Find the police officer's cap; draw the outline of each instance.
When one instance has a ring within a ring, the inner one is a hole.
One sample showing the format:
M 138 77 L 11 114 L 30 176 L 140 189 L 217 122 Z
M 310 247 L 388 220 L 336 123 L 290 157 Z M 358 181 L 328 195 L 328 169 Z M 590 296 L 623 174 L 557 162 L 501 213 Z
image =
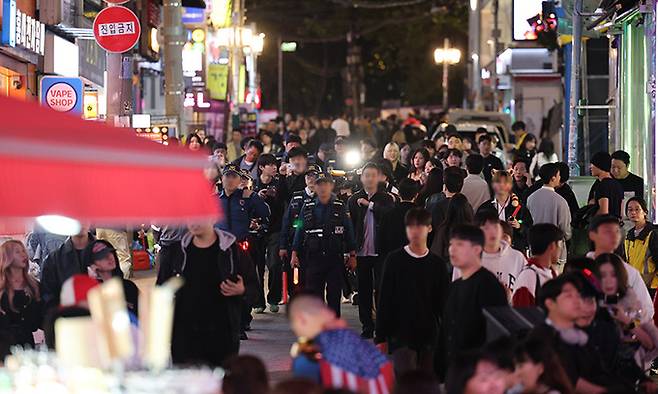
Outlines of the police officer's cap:
M 335 184 L 333 177 L 329 175 L 322 173 L 320 173 L 317 180 L 316 179 L 316 184 L 327 183 Z
M 223 170 L 222 175 L 226 175 L 233 174 L 240 176 L 241 176 L 241 170 L 237 165 L 233 164 L 228 164 L 230 165 L 225 166 Z
M 241 169 L 239 174 L 241 178 L 248 180 L 252 180 L 251 174 L 247 170 Z
M 325 152 L 333 152 L 334 148 L 334 144 L 329 143 L 325 142 L 320 145 L 319 150 Z
M 320 167 L 314 164 L 310 164 L 312 165 L 309 165 L 305 173 L 306 175 L 315 173 L 316 175 L 322 173 L 322 171 Z

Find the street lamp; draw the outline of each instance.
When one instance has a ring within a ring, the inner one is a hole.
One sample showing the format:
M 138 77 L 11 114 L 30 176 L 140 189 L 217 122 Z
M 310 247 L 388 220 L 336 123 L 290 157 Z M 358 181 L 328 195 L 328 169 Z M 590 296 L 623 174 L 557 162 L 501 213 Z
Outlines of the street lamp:
M 443 48 L 436 48 L 434 51 L 434 60 L 437 65 L 442 64 L 443 66 L 442 91 L 443 89 L 443 105 L 445 111 L 448 107 L 448 66 L 458 64 L 461 59 L 461 51 L 456 48 L 450 48 L 450 43 L 448 38 L 445 38 Z

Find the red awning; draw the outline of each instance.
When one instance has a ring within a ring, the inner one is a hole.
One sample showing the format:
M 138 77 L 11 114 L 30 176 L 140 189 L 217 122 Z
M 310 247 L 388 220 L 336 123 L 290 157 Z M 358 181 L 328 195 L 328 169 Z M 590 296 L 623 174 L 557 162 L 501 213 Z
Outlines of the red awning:
M 36 104 L 0 97 L 0 233 L 20 232 L 38 216 L 50 214 L 63 215 L 96 225 L 131 225 L 153 221 L 159 223 L 183 223 L 189 220 L 219 218 L 219 203 L 211 196 L 211 187 L 204 177 L 202 171 L 208 157 L 181 147 L 167 146 L 138 137 L 131 129 L 112 128 L 102 123 L 86 121 L 74 116 L 56 112 Z

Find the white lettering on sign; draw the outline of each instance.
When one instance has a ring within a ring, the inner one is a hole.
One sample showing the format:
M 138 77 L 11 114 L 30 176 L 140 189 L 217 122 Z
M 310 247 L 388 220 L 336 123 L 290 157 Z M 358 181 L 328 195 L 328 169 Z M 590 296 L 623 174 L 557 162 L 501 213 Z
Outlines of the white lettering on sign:
M 99 24 L 99 36 L 113 36 L 120 35 L 135 34 L 135 26 L 134 22 L 115 22 L 113 23 Z
M 78 98 L 75 89 L 70 85 L 62 81 L 51 86 L 46 93 L 46 100 L 47 106 L 59 112 L 67 112 L 72 110 L 76 105 Z
M 27 15 L 15 7 L 15 0 L 8 0 L 13 2 L 10 10 L 16 10 L 2 19 L 15 27 L 9 30 L 7 41 L 3 39 L 3 43 L 24 48 L 44 56 L 45 44 L 45 24 Z

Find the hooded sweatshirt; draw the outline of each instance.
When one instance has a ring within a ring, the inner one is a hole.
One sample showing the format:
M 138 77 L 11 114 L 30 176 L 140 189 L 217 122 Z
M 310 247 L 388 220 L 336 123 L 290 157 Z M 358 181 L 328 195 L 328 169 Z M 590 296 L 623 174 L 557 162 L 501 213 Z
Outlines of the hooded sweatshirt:
M 498 252 L 494 253 L 488 253 L 483 250 L 482 259 L 482 266 L 494 274 L 502 285 L 507 289 L 513 291 L 519 274 L 527 262 L 523 254 L 517 250 L 510 247 L 510 245 L 504 241 L 501 241 L 501 246 Z M 461 277 L 461 270 L 454 268 L 452 280 L 455 281 Z
M 556 272 L 551 268 L 546 268 L 539 265 L 533 259 L 529 259 L 528 263 L 522 270 L 518 276 L 512 298 L 512 306 L 517 307 L 532 307 L 536 305 L 536 297 L 538 289 L 544 284 L 557 276 Z

